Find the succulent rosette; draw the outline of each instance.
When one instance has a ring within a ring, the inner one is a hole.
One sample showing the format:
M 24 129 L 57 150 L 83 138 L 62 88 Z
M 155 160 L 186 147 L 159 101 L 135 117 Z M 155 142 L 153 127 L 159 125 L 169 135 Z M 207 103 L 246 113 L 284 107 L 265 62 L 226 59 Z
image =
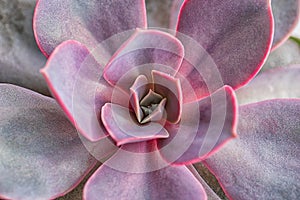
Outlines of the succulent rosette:
M 0 197 L 10 199 L 52 199 L 63 195 L 75 187 L 99 160 L 106 160 L 88 180 L 84 188 L 83 199 L 202 199 L 213 198 L 213 192 L 209 190 L 190 164 L 202 161 L 215 174 L 228 197 L 234 199 L 260 198 L 265 199 L 271 194 L 294 198 L 297 194 L 297 144 L 299 141 L 300 99 L 276 99 L 260 102 L 266 99 L 274 98 L 271 94 L 260 98 L 266 90 L 256 91 L 258 98 L 250 93 L 252 89 L 268 83 L 276 87 L 278 72 L 274 75 L 262 74 L 246 86 L 262 68 L 273 45 L 274 49 L 286 40 L 300 11 L 292 6 L 300 2 L 287 3 L 286 10 L 291 9 L 290 16 L 283 17 L 276 21 L 282 32 L 274 33 L 274 21 L 269 0 L 242 1 L 192 0 L 174 2 L 171 24 L 176 24 L 176 29 L 150 28 L 147 24 L 146 6 L 144 0 L 93 0 L 87 1 L 61 0 L 39 0 L 36 4 L 33 21 L 35 39 L 41 51 L 48 59 L 45 67 L 41 70 L 49 89 L 61 108 L 52 99 L 19 87 L 7 84 L 0 84 L 0 108 L 4 115 L 1 119 L 0 156 Z M 281 167 L 288 172 L 288 176 L 279 176 L 276 183 L 271 172 Z M 299 66 L 290 67 L 286 81 L 291 77 L 299 77 Z M 262 172 L 254 165 L 264 159 L 270 171 Z M 264 173 L 265 181 L 255 185 L 260 174 Z M 295 184 L 296 189 L 289 194 L 282 193 Z M 300 93 L 297 87 L 291 89 L 295 97 Z M 235 89 L 241 104 L 248 104 L 238 108 Z M 279 186 L 278 191 L 272 193 L 271 187 Z M 250 166 L 255 170 L 247 172 L 245 165 Z M 267 144 L 273 151 L 264 150 Z M 280 153 L 281 148 L 285 150 L 285 157 Z M 278 161 L 276 165 L 269 164 L 274 160 Z M 249 194 L 250 189 L 258 190 Z M 282 97 L 291 97 L 288 93 Z M 292 145 L 296 151 L 290 151 Z

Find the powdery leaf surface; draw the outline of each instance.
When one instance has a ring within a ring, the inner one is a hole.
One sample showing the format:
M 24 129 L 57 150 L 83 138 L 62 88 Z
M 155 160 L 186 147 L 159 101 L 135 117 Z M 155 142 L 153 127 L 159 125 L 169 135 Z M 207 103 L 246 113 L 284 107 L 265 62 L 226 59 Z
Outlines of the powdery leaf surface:
M 1 198 L 28 200 L 37 199 L 48 199 L 62 196 L 77 185 L 94 165 L 96 161 L 88 152 L 83 145 L 77 134 L 77 132 L 67 119 L 60 108 L 53 99 L 46 97 L 25 89 L 16 86 L 4 84 L 0 84 L 0 108 L 1 112 L 0 123 L 0 193 Z
M 292 199 L 296 200 L 299 196 L 300 192 L 299 173 L 299 166 L 298 162 L 300 153 L 299 149 L 300 135 L 300 99 L 291 99 L 289 100 L 272 100 L 246 105 L 240 107 L 240 119 L 238 127 L 239 138 L 230 142 L 222 149 L 204 162 L 217 177 L 225 192 L 230 198 L 239 200 L 246 199 Z

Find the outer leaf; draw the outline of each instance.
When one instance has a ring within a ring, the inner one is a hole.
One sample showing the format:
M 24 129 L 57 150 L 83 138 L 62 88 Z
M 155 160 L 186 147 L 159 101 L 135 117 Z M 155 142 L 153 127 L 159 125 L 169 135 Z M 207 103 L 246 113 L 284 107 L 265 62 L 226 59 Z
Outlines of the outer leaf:
M 274 35 L 273 46 L 272 48 L 274 49 L 281 45 L 285 40 L 287 40 L 296 26 L 299 20 L 300 16 L 300 1 L 298 0 L 285 0 L 287 1 L 279 0 L 272 0 L 272 7 L 275 23 L 275 30 Z
M 119 171 L 104 163 L 87 182 L 84 191 L 84 200 L 112 199 L 110 200 L 119 199 L 128 199 L 132 200 L 149 199 L 163 199 L 170 200 L 193 199 L 200 199 L 198 200 L 206 199 L 206 195 L 202 186 L 188 169 L 184 166 L 177 167 L 169 166 L 164 168 L 149 172 L 146 171 L 138 173 L 132 173 L 125 171 Z M 160 159 L 154 156 L 149 160 L 144 158 L 148 157 L 142 155 L 141 159 L 137 159 L 126 163 L 122 158 L 117 164 L 124 166 L 124 168 L 140 166 L 141 169 L 149 163 L 155 163 Z M 136 145 L 128 148 L 136 154 L 144 149 L 143 145 Z
M 45 68 L 42 71 L 51 91 L 71 121 L 85 137 L 92 141 L 95 141 L 108 136 L 100 120 L 100 112 L 101 108 L 106 102 L 110 102 L 112 97 L 112 89 L 101 77 L 103 68 L 95 60 L 88 50 L 81 44 L 75 41 L 66 41 L 56 48 L 56 49 L 50 57 Z M 129 99 L 124 96 L 118 100 Z
M 171 35 L 167 33 L 155 30 L 142 30 L 138 29 L 134 35 L 115 53 L 105 68 L 104 75 L 105 79 L 112 85 L 117 85 L 127 91 L 133 83 L 138 75 L 145 75 L 151 81 L 151 71 L 154 69 L 173 75 L 176 73 L 182 61 L 184 52 L 183 47 L 180 41 Z
M 0 109 L 1 113 L 0 120 L 0 198 L 11 199 L 24 199 L 28 200 L 37 199 L 53 199 L 66 193 L 76 186 L 83 178 L 86 174 L 95 164 L 95 160 L 86 150 L 78 136 L 77 132 L 69 122 L 59 107 L 54 100 L 13 85 L 0 84 Z
M 227 141 L 236 137 L 236 127 L 237 119 L 236 100 L 232 88 L 226 86 L 215 92 L 212 96 L 211 96 L 195 102 L 184 104 L 180 123 L 173 125 L 170 124 L 166 127 L 171 137 L 164 140 L 159 140 L 158 142 L 161 154 L 168 162 L 179 165 L 198 162 L 206 158 L 221 147 Z
M 12 83 L 18 85 L 37 91 L 44 94 L 49 95 L 46 83 L 38 70 L 43 67 L 46 62 L 46 60 L 37 47 L 33 37 L 32 24 L 32 14 L 36 0 L 2 0 L 0 3 L 0 82 Z
M 99 167 L 100 166 L 98 162 L 95 166 L 83 180 L 78 186 L 71 191 L 65 195 L 61 197 L 54 199 L 57 200 L 82 200 L 82 198 L 84 186 L 88 179 Z
M 240 107 L 240 119 L 238 127 L 239 138 L 229 143 L 220 151 L 205 161 L 206 164 L 218 179 L 228 197 L 239 200 L 240 199 L 298 199 L 300 191 L 299 174 L 299 167 L 298 163 L 299 159 L 300 125 L 300 99 L 288 100 L 273 100 L 247 105 Z
M 294 39 L 290 39 L 285 42 L 279 47 L 270 53 L 270 54 L 267 60 L 262 69 L 262 71 L 264 71 L 270 68 L 279 67 L 285 66 L 293 64 L 300 64 L 300 43 L 297 43 Z
M 254 77 L 261 67 L 269 52 L 271 45 L 273 30 L 273 22 L 271 14 L 270 0 L 256 0 L 252 1 L 244 0 L 236 0 L 226 1 L 212 0 L 208 1 L 204 0 L 186 0 L 181 8 L 177 29 L 181 33 L 185 34 L 196 40 L 209 54 L 213 59 L 217 66 L 225 85 L 229 85 L 235 89 L 245 84 Z M 188 44 L 185 48 L 193 49 L 196 44 Z M 178 37 L 183 38 L 178 33 Z M 179 69 L 185 71 L 188 69 Z M 202 87 L 200 84 L 198 87 Z
M 273 13 L 275 20 L 275 34 L 273 42 L 273 48 L 275 48 L 285 41 L 289 36 L 292 30 L 294 30 L 295 26 L 299 20 L 299 0 L 289 0 L 285 1 L 279 0 L 273 0 L 272 3 L 272 7 Z M 173 0 L 171 15 L 170 20 L 170 28 L 176 28 L 176 26 L 180 9 L 184 1 L 185 0 Z
M 254 79 L 246 86 L 236 91 L 238 102 L 240 105 L 257 102 L 269 99 L 282 98 L 300 98 L 300 89 L 299 84 L 295 83 L 300 79 L 300 65 L 296 65 L 283 68 L 278 68 L 271 70 L 266 71 L 260 74 Z
M 45 0 L 38 0 L 34 16 L 34 28 L 36 39 L 42 52 L 48 57 L 57 45 L 58 46 L 61 42 L 72 39 L 77 40 L 90 48 L 95 48 L 99 43 L 116 34 L 127 30 L 146 27 L 146 17 L 145 4 L 144 0 L 125 0 L 121 1 L 117 0 L 92 0 L 88 1 L 82 0 L 75 1 L 69 0 L 53 0 L 49 1 Z

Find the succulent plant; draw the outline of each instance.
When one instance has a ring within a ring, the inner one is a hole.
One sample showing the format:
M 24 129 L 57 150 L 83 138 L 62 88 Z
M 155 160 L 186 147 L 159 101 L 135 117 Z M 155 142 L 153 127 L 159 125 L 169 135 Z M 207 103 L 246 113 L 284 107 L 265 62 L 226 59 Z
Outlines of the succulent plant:
M 300 195 L 298 157 L 299 153 L 300 99 L 300 90 L 297 84 L 291 84 L 291 80 L 300 80 L 300 68 L 297 56 L 299 52 L 298 38 L 287 40 L 299 17 L 299 1 L 241 0 L 218 1 L 214 0 L 196 0 L 174 1 L 170 16 L 170 27 L 148 27 L 145 1 L 141 0 L 64 0 L 37 0 L 32 24 L 34 35 L 39 48 L 48 61 L 36 53 L 28 53 L 34 56 L 35 69 L 46 63 L 40 71 L 46 82 L 13 77 L 19 59 L 25 59 L 29 64 L 32 57 L 26 58 L 26 54 L 7 53 L 0 61 L 3 82 L 14 83 L 49 95 L 46 84 L 53 97 L 47 97 L 25 88 L 5 83 L 0 83 L 0 197 L 6 199 L 53 199 L 64 195 L 76 187 L 99 161 L 104 163 L 88 178 L 83 191 L 83 199 L 220 199 L 199 176 L 192 164 L 202 162 L 218 180 L 227 197 L 231 199 L 296 199 Z M 18 43 L 13 43 L 11 50 L 17 51 Z M 28 77 L 37 77 L 36 72 L 30 73 Z M 283 68 L 275 68 L 281 64 L 290 66 Z M 289 52 L 292 47 L 298 51 Z M 265 71 L 258 74 L 263 66 Z

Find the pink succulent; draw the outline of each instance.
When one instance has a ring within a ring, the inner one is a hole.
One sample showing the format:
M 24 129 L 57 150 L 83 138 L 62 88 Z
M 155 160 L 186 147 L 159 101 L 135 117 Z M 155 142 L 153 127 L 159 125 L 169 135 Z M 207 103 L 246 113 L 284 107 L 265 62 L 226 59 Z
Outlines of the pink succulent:
M 49 1 L 38 0 L 33 21 L 36 40 L 41 50 L 48 59 L 46 66 L 41 71 L 51 92 L 72 124 L 80 134 L 81 141 L 53 100 L 14 86 L 2 84 L 0 88 L 1 111 L 7 112 L 9 117 L 4 117 L 1 127 L 10 131 L 3 131 L 6 145 L 11 143 L 22 146 L 24 142 L 35 146 L 30 150 L 20 147 L 20 151 L 26 151 L 28 157 L 32 157 L 37 168 L 36 172 L 31 170 L 29 158 L 25 158 L 24 165 L 12 171 L 0 168 L 0 194 L 3 198 L 16 199 L 52 199 L 64 194 L 78 184 L 97 162 L 85 149 L 98 159 L 109 157 L 89 179 L 85 185 L 83 199 L 207 199 L 207 195 L 190 164 L 202 161 L 209 167 L 219 180 L 228 197 L 234 199 L 257 198 L 266 198 L 268 194 L 264 192 L 249 194 L 231 184 L 245 181 L 246 189 L 254 187 L 252 178 L 255 174 L 239 174 L 239 181 L 234 180 L 227 172 L 234 153 L 234 147 L 226 146 L 224 151 L 216 152 L 228 142 L 245 151 L 243 160 L 236 166 L 240 169 L 252 157 L 247 154 L 247 149 L 253 149 L 252 140 L 259 147 L 263 146 L 266 137 L 276 141 L 272 134 L 280 134 L 289 145 L 296 145 L 299 138 L 294 132 L 299 127 L 300 99 L 272 100 L 240 107 L 239 125 L 237 128 L 238 108 L 235 92 L 237 90 L 239 98 L 243 98 L 243 88 L 259 71 L 266 60 L 272 46 L 273 32 L 273 17 L 269 0 L 242 1 L 192 0 L 184 1 L 179 12 L 174 11 L 174 16 L 178 16 L 176 31 L 150 29 L 147 25 L 145 2 L 141 0 L 62 1 L 56 0 Z M 20 125 L 46 121 L 51 125 L 51 129 L 40 126 L 29 131 L 32 135 L 28 138 L 41 138 L 36 141 L 16 140 L 12 135 L 18 135 L 18 125 L 11 125 L 13 119 L 20 121 Z M 291 174 L 298 172 L 288 158 L 296 158 L 297 153 L 293 152 L 287 155 L 287 159 L 275 156 L 284 169 L 293 168 Z M 286 38 L 288 31 L 277 38 L 274 47 Z M 280 180 L 296 182 L 295 178 L 280 177 Z M 4 154 L 4 160 L 8 163 L 16 162 Z M 9 180 L 8 187 L 4 186 L 2 180 Z M 278 143 L 284 150 L 286 143 Z M 259 152 L 257 156 L 270 156 Z M 23 160 L 22 156 L 17 156 L 12 158 Z M 289 132 L 285 137 L 279 132 Z M 23 179 L 19 179 L 20 172 L 24 175 Z M 295 67 L 295 73 L 299 73 L 299 68 Z M 272 118 L 274 114 L 284 116 Z M 235 140 L 238 132 L 242 136 Z M 27 116 L 20 115 L 23 111 Z

